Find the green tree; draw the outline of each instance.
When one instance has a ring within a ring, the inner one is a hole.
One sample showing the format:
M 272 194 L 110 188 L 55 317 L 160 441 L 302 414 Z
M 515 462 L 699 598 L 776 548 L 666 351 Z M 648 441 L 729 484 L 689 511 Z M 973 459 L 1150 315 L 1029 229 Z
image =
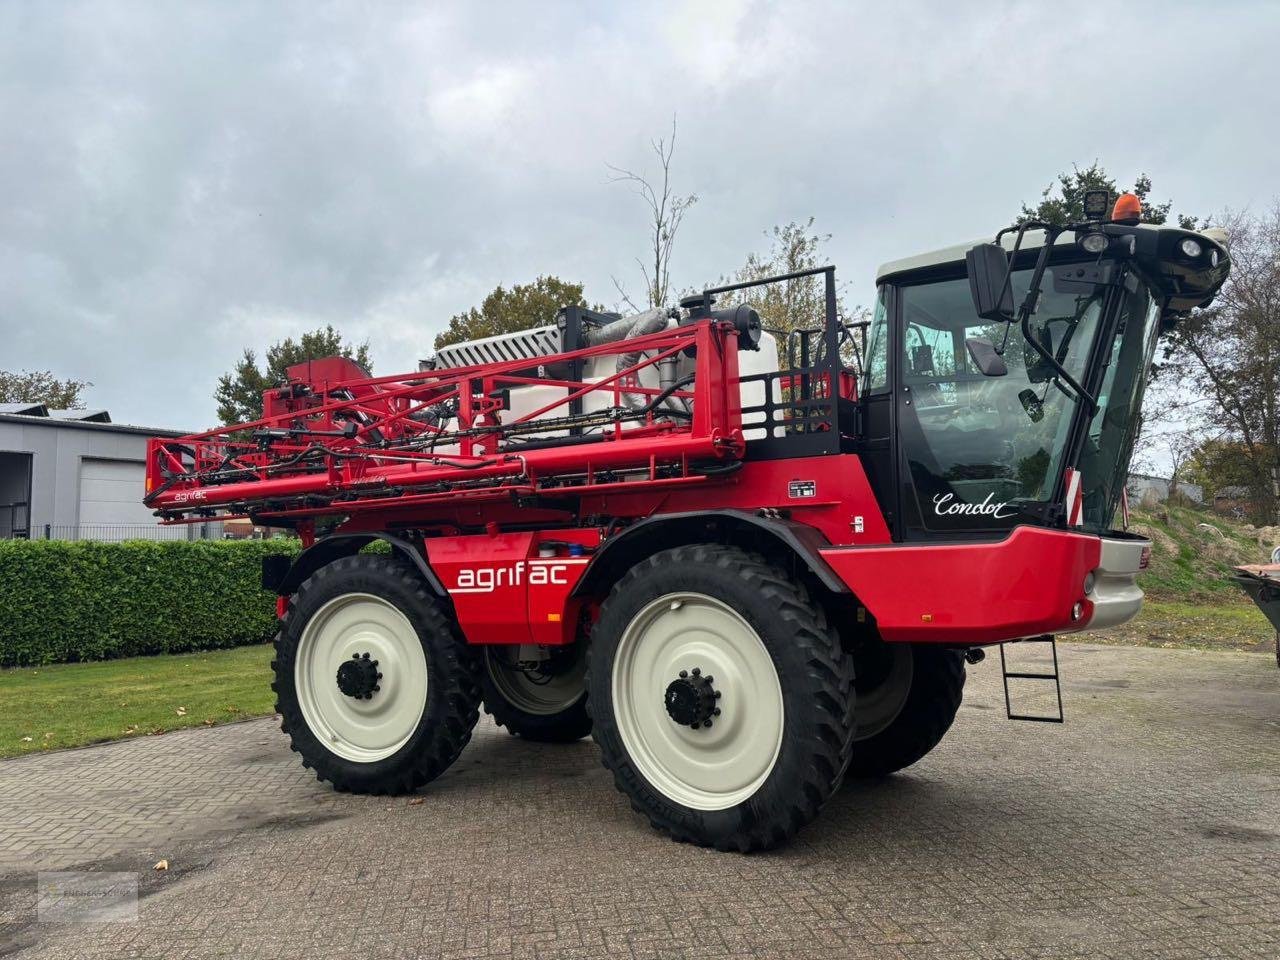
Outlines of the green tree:
M 532 283 L 516 285 L 508 289 L 498 285 L 479 306 L 453 316 L 449 321 L 448 328 L 435 338 L 434 345 L 437 350 L 446 346 L 485 337 L 525 330 L 553 324 L 556 312 L 563 306 L 587 306 L 583 293 L 583 285 L 564 281 L 554 276 L 540 276 Z
M 1113 202 L 1120 192 L 1132 192 L 1141 200 L 1143 223 L 1162 224 L 1168 220 L 1172 204 L 1168 201 L 1159 205 L 1150 200 L 1151 179 L 1144 173 L 1138 175 L 1133 186 L 1124 191 L 1096 160 L 1086 169 L 1073 164 L 1072 171 L 1060 173 L 1044 190 L 1040 202 L 1034 206 L 1023 205 L 1018 222 L 1035 219 L 1055 224 L 1065 224 L 1084 220 L 1083 198 L 1086 191 L 1104 189 L 1109 190 Z M 1180 215 L 1176 218 L 1181 227 L 1194 230 L 1196 218 Z
M 1251 471 L 1248 450 L 1241 443 L 1222 437 L 1204 439 L 1189 455 L 1181 472 L 1181 481 L 1199 484 L 1203 489 L 1206 503 L 1212 503 L 1214 496 L 1225 487 L 1240 486 L 1248 488 L 1251 484 Z
M 262 413 L 262 393 L 284 381 L 288 367 L 305 361 L 340 355 L 354 360 L 368 371 L 372 370 L 368 341 L 355 345 L 347 344 L 339 332 L 328 326 L 304 334 L 297 340 L 287 338 L 268 347 L 265 353 L 266 367 L 259 368 L 255 352 L 250 347 L 246 349 L 233 371 L 220 377 L 214 396 L 218 404 L 217 414 L 224 426 L 261 419 Z
M 43 404 L 52 409 L 80 409 L 85 406 L 81 394 L 86 387 L 92 386 L 92 382 L 73 379 L 58 379 L 51 372 L 47 371 L 0 371 L 0 402 Z

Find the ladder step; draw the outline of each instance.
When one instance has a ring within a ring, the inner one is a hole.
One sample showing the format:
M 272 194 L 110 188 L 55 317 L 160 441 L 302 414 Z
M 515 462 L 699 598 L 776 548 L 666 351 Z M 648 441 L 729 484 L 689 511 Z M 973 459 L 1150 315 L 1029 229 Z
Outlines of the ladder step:
M 1060 716 L 1056 717 L 1052 716 L 1043 716 L 1016 714 L 1009 714 L 1008 719 L 1012 720 L 1023 721 L 1053 723 L 1064 723 L 1064 719 Z
M 1021 643 L 1049 643 L 1052 653 L 1052 672 L 1009 671 L 1004 643 L 1000 644 L 1002 676 L 1006 705 L 1006 712 L 1008 719 L 1036 722 L 1064 723 L 1059 670 L 1055 637 L 1050 635 L 1015 641 Z M 1054 681 L 1057 706 L 1057 715 L 1036 715 L 1013 712 L 1009 686 L 1010 679 L 1022 680 Z

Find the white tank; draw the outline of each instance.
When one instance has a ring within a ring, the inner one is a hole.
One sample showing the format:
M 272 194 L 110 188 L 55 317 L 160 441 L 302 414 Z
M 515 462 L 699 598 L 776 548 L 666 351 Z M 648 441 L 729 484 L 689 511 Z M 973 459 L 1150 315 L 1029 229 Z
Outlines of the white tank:
M 476 340 L 441 348 L 432 366 L 436 369 L 552 355 L 559 350 L 559 338 L 557 328 L 549 327 Z M 502 422 L 509 423 L 566 397 L 566 388 L 547 385 L 511 386 L 509 406 L 501 415 Z M 759 350 L 739 350 L 738 357 L 740 376 L 771 373 L 778 371 L 778 349 L 774 336 L 765 333 L 760 336 Z M 624 389 L 616 393 L 612 386 L 591 392 L 582 397 L 583 414 L 644 403 L 644 395 L 633 395 L 629 403 Z M 617 354 L 589 359 L 584 366 L 583 382 L 597 383 L 612 376 L 617 370 Z M 760 405 L 764 402 L 765 381 L 741 384 L 741 402 L 744 407 Z M 744 434 L 747 440 L 764 438 L 765 427 L 750 425 L 763 420 L 763 413 L 744 414 Z M 641 369 L 638 375 L 639 386 L 660 389 L 660 375 L 657 364 Z M 696 373 L 696 360 L 679 354 L 673 379 L 679 380 Z M 526 439 L 546 439 L 569 435 L 562 429 L 522 435 Z M 545 419 L 568 416 L 568 405 L 562 403 L 545 414 Z M 435 449 L 442 454 L 458 452 L 456 445 L 443 445 Z M 449 432 L 459 428 L 455 419 L 441 425 Z M 780 386 L 773 380 L 775 402 L 782 400 Z M 622 424 L 623 432 L 640 425 L 638 421 L 629 421 Z M 588 428 L 586 433 L 597 432 L 607 428 Z M 676 326 L 676 320 L 668 320 L 667 328 Z M 673 399 L 669 403 L 673 406 L 685 402 Z

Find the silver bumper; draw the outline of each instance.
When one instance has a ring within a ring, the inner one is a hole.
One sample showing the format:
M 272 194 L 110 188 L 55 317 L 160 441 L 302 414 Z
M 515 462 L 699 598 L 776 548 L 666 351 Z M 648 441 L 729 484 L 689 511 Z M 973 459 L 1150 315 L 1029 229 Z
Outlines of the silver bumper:
M 1093 615 L 1082 629 L 1095 630 L 1111 628 L 1127 622 L 1135 617 L 1141 609 L 1143 593 L 1137 584 L 1137 576 L 1144 567 L 1144 554 L 1149 561 L 1151 542 L 1144 539 L 1115 539 L 1101 536 L 1102 549 L 1099 565 L 1092 573 L 1092 588 L 1086 591 L 1086 597 L 1093 603 Z

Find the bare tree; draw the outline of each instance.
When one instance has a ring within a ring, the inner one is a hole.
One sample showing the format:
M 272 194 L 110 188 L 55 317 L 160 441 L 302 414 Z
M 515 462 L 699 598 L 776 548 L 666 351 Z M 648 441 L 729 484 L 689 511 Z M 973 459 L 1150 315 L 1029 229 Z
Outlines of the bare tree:
M 1280 520 L 1280 202 L 1262 215 L 1234 214 L 1221 219 L 1230 239 L 1231 275 L 1214 303 L 1174 328 L 1166 347 L 1168 361 L 1200 395 L 1212 398 L 1205 419 L 1239 448 L 1257 518 L 1267 523 Z
M 671 181 L 671 163 L 675 148 L 677 127 L 673 116 L 670 137 L 652 140 L 650 145 L 658 161 L 659 178 L 655 181 L 634 171 L 608 164 L 612 182 L 629 184 L 645 203 L 650 213 L 650 261 L 636 258 L 645 281 L 648 307 L 665 306 L 670 288 L 670 270 L 672 251 L 676 235 L 686 212 L 697 200 L 696 194 L 678 195 L 673 191 Z M 614 284 L 624 303 L 636 310 L 640 309 L 634 302 L 619 279 L 612 277 Z

